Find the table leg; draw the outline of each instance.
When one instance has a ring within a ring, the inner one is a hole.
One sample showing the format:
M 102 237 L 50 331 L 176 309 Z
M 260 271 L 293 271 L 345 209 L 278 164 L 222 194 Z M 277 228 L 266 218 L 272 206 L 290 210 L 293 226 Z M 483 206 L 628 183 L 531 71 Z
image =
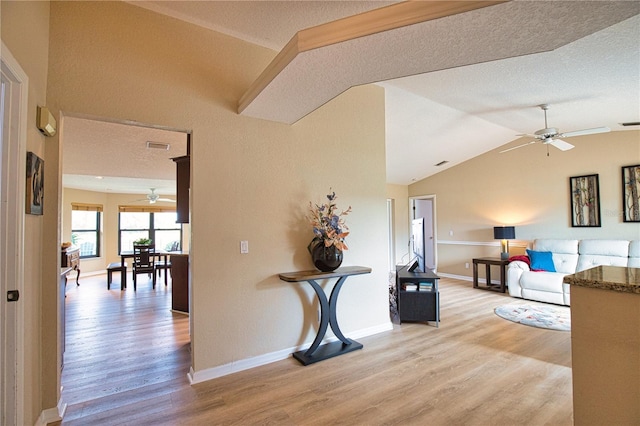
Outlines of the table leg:
M 474 261 L 473 264 L 473 288 L 478 288 L 478 263 Z
M 125 261 L 126 257 L 125 256 L 121 256 L 121 265 L 123 268 L 121 274 L 121 290 L 126 289 L 127 286 L 126 281 L 126 268 L 124 268 Z
M 491 287 L 492 283 L 491 282 L 491 272 L 490 267 L 492 266 L 488 263 L 484 266 L 486 266 L 486 282 L 487 288 Z
M 501 281 L 500 287 L 500 291 L 505 294 L 506 288 L 506 265 L 501 263 L 500 268 L 500 283 Z
M 339 292 L 347 277 L 348 276 L 342 276 L 335 285 L 328 300 L 324 291 L 320 285 L 314 280 L 307 281 L 313 288 L 316 293 L 320 305 L 321 311 L 320 326 L 317 334 L 311 346 L 305 351 L 300 351 L 293 354 L 294 358 L 298 359 L 304 366 L 315 362 L 363 348 L 363 345 L 353 340 L 346 338 L 340 329 L 337 320 L 336 306 Z M 329 324 L 339 341 L 330 343 L 320 346 L 320 344 L 324 338 Z

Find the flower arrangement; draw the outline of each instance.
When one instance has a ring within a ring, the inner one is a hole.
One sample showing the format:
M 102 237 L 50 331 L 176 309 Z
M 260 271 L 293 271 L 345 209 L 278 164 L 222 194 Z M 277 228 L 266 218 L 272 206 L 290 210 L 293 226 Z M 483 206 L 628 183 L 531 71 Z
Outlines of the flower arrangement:
M 327 202 L 321 205 L 309 203 L 309 213 L 308 218 L 313 228 L 314 238 L 323 242 L 325 247 L 335 246 L 338 250 L 347 250 L 348 248 L 344 242 L 344 238 L 349 235 L 349 231 L 342 217 L 348 215 L 351 211 L 351 205 L 348 209 L 341 211 L 338 215 L 335 201 L 337 197 L 334 191 L 327 195 Z

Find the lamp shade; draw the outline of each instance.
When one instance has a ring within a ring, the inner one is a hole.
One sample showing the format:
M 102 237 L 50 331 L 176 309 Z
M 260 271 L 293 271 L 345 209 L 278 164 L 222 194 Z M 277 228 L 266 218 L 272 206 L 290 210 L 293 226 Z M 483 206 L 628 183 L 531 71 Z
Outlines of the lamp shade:
M 499 227 L 494 227 L 494 239 L 501 239 L 499 240 L 508 239 L 514 239 L 515 237 L 515 227 L 513 226 L 503 226 Z

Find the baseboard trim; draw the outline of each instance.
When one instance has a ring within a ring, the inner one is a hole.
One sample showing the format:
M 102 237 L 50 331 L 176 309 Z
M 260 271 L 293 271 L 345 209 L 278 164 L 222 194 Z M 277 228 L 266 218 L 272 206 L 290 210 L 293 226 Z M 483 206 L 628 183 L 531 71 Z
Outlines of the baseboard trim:
M 444 278 L 448 278 L 466 281 L 472 282 L 474 278 L 467 276 L 462 276 L 453 274 L 443 273 L 438 273 L 438 276 Z M 484 278 L 479 277 L 478 282 L 481 283 L 485 283 L 486 285 L 486 279 Z M 491 279 L 492 284 L 500 284 L 500 280 L 495 280 Z
M 53 423 L 62 421 L 67 409 L 67 405 L 61 397 L 56 407 L 50 408 L 42 411 L 35 423 L 36 426 L 44 426 Z
M 277 351 L 211 368 L 198 371 L 194 371 L 192 366 L 187 376 L 191 385 L 192 385 L 246 370 L 289 358 L 295 352 L 308 348 L 312 342 L 306 344 Z M 349 338 L 357 339 L 373 335 L 392 330 L 393 326 L 390 321 L 379 325 L 349 333 Z M 324 340 L 323 343 L 328 343 L 339 340 L 335 336 Z

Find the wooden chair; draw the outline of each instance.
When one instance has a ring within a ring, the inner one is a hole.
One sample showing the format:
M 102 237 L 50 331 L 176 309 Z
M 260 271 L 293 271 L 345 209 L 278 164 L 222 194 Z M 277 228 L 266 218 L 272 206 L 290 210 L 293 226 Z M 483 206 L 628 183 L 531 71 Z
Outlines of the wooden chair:
M 160 277 L 161 270 L 164 269 L 165 273 L 164 282 L 166 287 L 168 284 L 168 270 L 171 269 L 171 261 L 169 260 L 166 261 L 158 260 L 155 267 L 157 272 L 157 276 Z M 180 247 L 180 243 L 178 241 L 174 241 L 169 249 L 170 252 L 179 251 Z
M 137 275 L 140 274 L 145 273 L 153 277 L 153 288 L 154 290 L 156 285 L 155 262 L 155 249 L 153 245 L 138 245 L 134 244 L 133 271 L 134 292 L 137 288 Z

